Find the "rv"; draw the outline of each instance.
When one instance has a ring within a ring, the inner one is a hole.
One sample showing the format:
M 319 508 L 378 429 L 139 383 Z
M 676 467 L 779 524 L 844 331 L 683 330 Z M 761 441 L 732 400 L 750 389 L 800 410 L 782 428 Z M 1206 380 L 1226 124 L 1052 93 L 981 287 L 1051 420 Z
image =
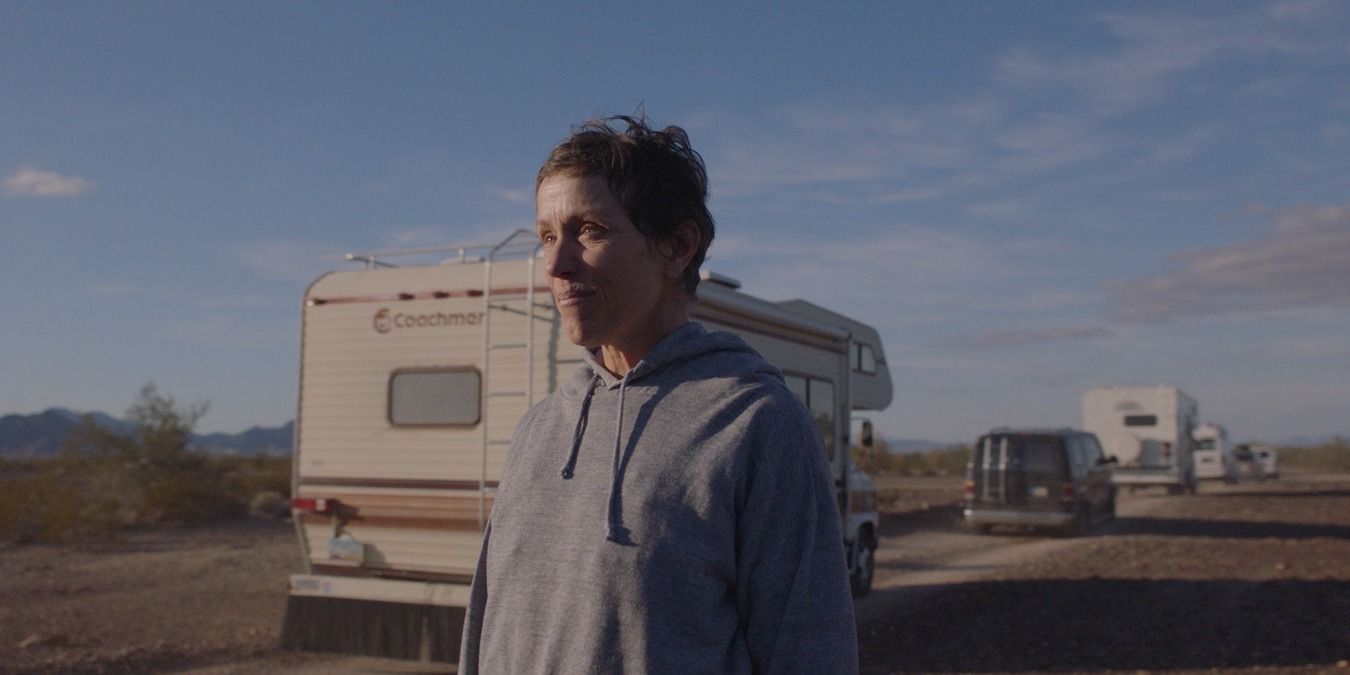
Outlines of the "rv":
M 1096 434 L 1108 456 L 1114 457 L 1118 463 L 1113 478 L 1114 484 L 1131 488 L 1146 486 L 1163 486 L 1171 493 L 1194 492 L 1196 485 L 1193 452 L 1193 433 L 1198 415 L 1198 403 L 1174 386 L 1154 387 L 1102 387 L 1086 391 L 1082 400 L 1083 430 Z
M 1221 479 L 1227 483 L 1236 483 L 1238 479 L 1237 459 L 1226 429 L 1220 425 L 1209 423 L 1197 427 L 1193 433 L 1194 446 L 1193 457 L 1196 478 L 1200 480 L 1209 479 Z
M 456 661 L 468 589 L 514 427 L 526 411 L 562 383 L 582 362 L 580 349 L 567 340 L 552 301 L 534 233 L 521 229 L 496 246 L 437 248 L 347 255 L 362 268 L 326 273 L 309 286 L 303 300 L 300 382 L 292 483 L 292 514 L 306 569 L 292 576 L 282 635 L 283 647 L 432 661 Z M 872 327 L 804 301 L 769 302 L 739 291 L 736 281 L 706 273 L 691 315 L 709 329 L 735 332 L 776 366 L 817 421 L 836 487 L 853 593 L 863 595 L 871 585 L 878 518 L 873 481 L 850 464 L 850 420 L 854 410 L 881 410 L 891 403 L 891 383 L 879 336 Z M 398 265 L 425 256 L 449 259 Z M 870 436 L 870 424 L 863 424 L 864 443 Z

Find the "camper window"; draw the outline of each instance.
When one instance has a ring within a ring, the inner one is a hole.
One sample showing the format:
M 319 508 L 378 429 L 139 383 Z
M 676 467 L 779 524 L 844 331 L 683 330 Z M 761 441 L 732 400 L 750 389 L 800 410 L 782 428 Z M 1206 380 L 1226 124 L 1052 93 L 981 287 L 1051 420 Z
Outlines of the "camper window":
M 870 345 L 854 343 L 854 347 L 853 370 L 867 374 L 875 374 L 877 370 L 877 365 L 874 351 Z
M 832 460 L 834 456 L 834 390 L 833 383 L 812 378 L 809 382 L 810 390 L 808 405 L 813 417 L 816 421 L 821 433 L 827 457 Z
M 1157 415 L 1130 415 L 1124 417 L 1124 426 L 1131 427 L 1151 427 L 1157 425 Z
M 480 418 L 481 376 L 477 370 L 464 368 L 442 368 L 438 369 L 410 369 L 395 371 L 389 379 L 388 418 L 393 426 L 471 426 L 477 424 Z
M 792 393 L 796 395 L 804 404 L 808 403 L 808 393 L 807 378 L 795 375 L 785 374 L 784 379 L 786 385 Z
M 834 427 L 834 385 L 829 381 L 790 374 L 784 374 L 785 384 L 809 409 L 820 430 L 827 457 L 833 461 L 835 448 Z

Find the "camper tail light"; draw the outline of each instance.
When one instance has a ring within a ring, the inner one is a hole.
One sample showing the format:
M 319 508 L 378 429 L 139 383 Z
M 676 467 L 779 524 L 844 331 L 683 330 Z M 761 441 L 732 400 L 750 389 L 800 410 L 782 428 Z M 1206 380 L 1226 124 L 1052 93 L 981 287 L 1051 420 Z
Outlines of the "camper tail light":
M 1061 483 L 1061 493 L 1060 491 L 1061 501 L 1070 502 L 1074 501 L 1076 498 L 1076 490 L 1074 484 L 1070 482 Z
M 965 499 L 973 499 L 976 494 L 976 488 L 974 480 L 965 480 L 963 490 Z
M 293 498 L 291 501 L 291 509 L 327 515 L 333 513 L 336 509 L 338 503 L 337 500 L 321 498 Z

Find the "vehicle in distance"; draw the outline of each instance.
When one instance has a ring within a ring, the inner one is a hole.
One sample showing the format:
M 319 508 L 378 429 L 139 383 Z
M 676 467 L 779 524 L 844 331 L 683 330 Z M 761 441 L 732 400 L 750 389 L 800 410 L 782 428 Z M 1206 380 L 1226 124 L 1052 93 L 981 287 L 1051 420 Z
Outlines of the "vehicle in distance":
M 1022 429 L 996 428 L 980 438 L 973 449 L 964 487 L 964 519 L 976 531 L 986 532 L 996 525 L 1055 530 L 1068 535 L 1081 533 L 1091 526 L 1114 518 L 1116 493 L 1112 478 L 1114 459 L 1105 457 L 1095 435 L 1074 429 Z

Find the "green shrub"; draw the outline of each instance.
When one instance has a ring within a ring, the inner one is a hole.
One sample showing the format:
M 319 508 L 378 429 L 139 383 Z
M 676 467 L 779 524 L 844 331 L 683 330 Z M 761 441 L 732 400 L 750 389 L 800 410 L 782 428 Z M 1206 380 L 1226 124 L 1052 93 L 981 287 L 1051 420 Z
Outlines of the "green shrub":
M 855 464 L 864 471 L 870 474 L 880 476 L 958 476 L 963 475 L 970 456 L 970 448 L 966 446 L 936 448 L 921 452 L 901 453 L 894 454 L 887 452 L 885 444 L 879 438 L 872 449 L 856 447 L 852 449 L 852 457 Z
M 129 436 L 101 428 L 86 416 L 57 459 L 13 461 L 0 464 L 0 539 L 19 542 L 48 541 L 80 541 L 113 536 L 132 525 L 195 524 L 242 516 L 256 493 L 268 491 L 289 496 L 290 470 L 287 458 L 217 458 L 193 451 L 188 446 L 196 422 L 206 411 L 205 403 L 181 410 L 169 397 L 159 395 L 151 383 L 143 388 L 127 415 L 136 426 Z
M 104 477 L 97 474 L 73 475 L 65 467 L 54 462 L 38 465 L 33 473 L 7 476 L 0 487 L 0 538 L 19 543 L 46 541 L 78 541 L 110 538 L 129 524 L 127 504 L 115 490 L 103 489 L 107 482 Z

